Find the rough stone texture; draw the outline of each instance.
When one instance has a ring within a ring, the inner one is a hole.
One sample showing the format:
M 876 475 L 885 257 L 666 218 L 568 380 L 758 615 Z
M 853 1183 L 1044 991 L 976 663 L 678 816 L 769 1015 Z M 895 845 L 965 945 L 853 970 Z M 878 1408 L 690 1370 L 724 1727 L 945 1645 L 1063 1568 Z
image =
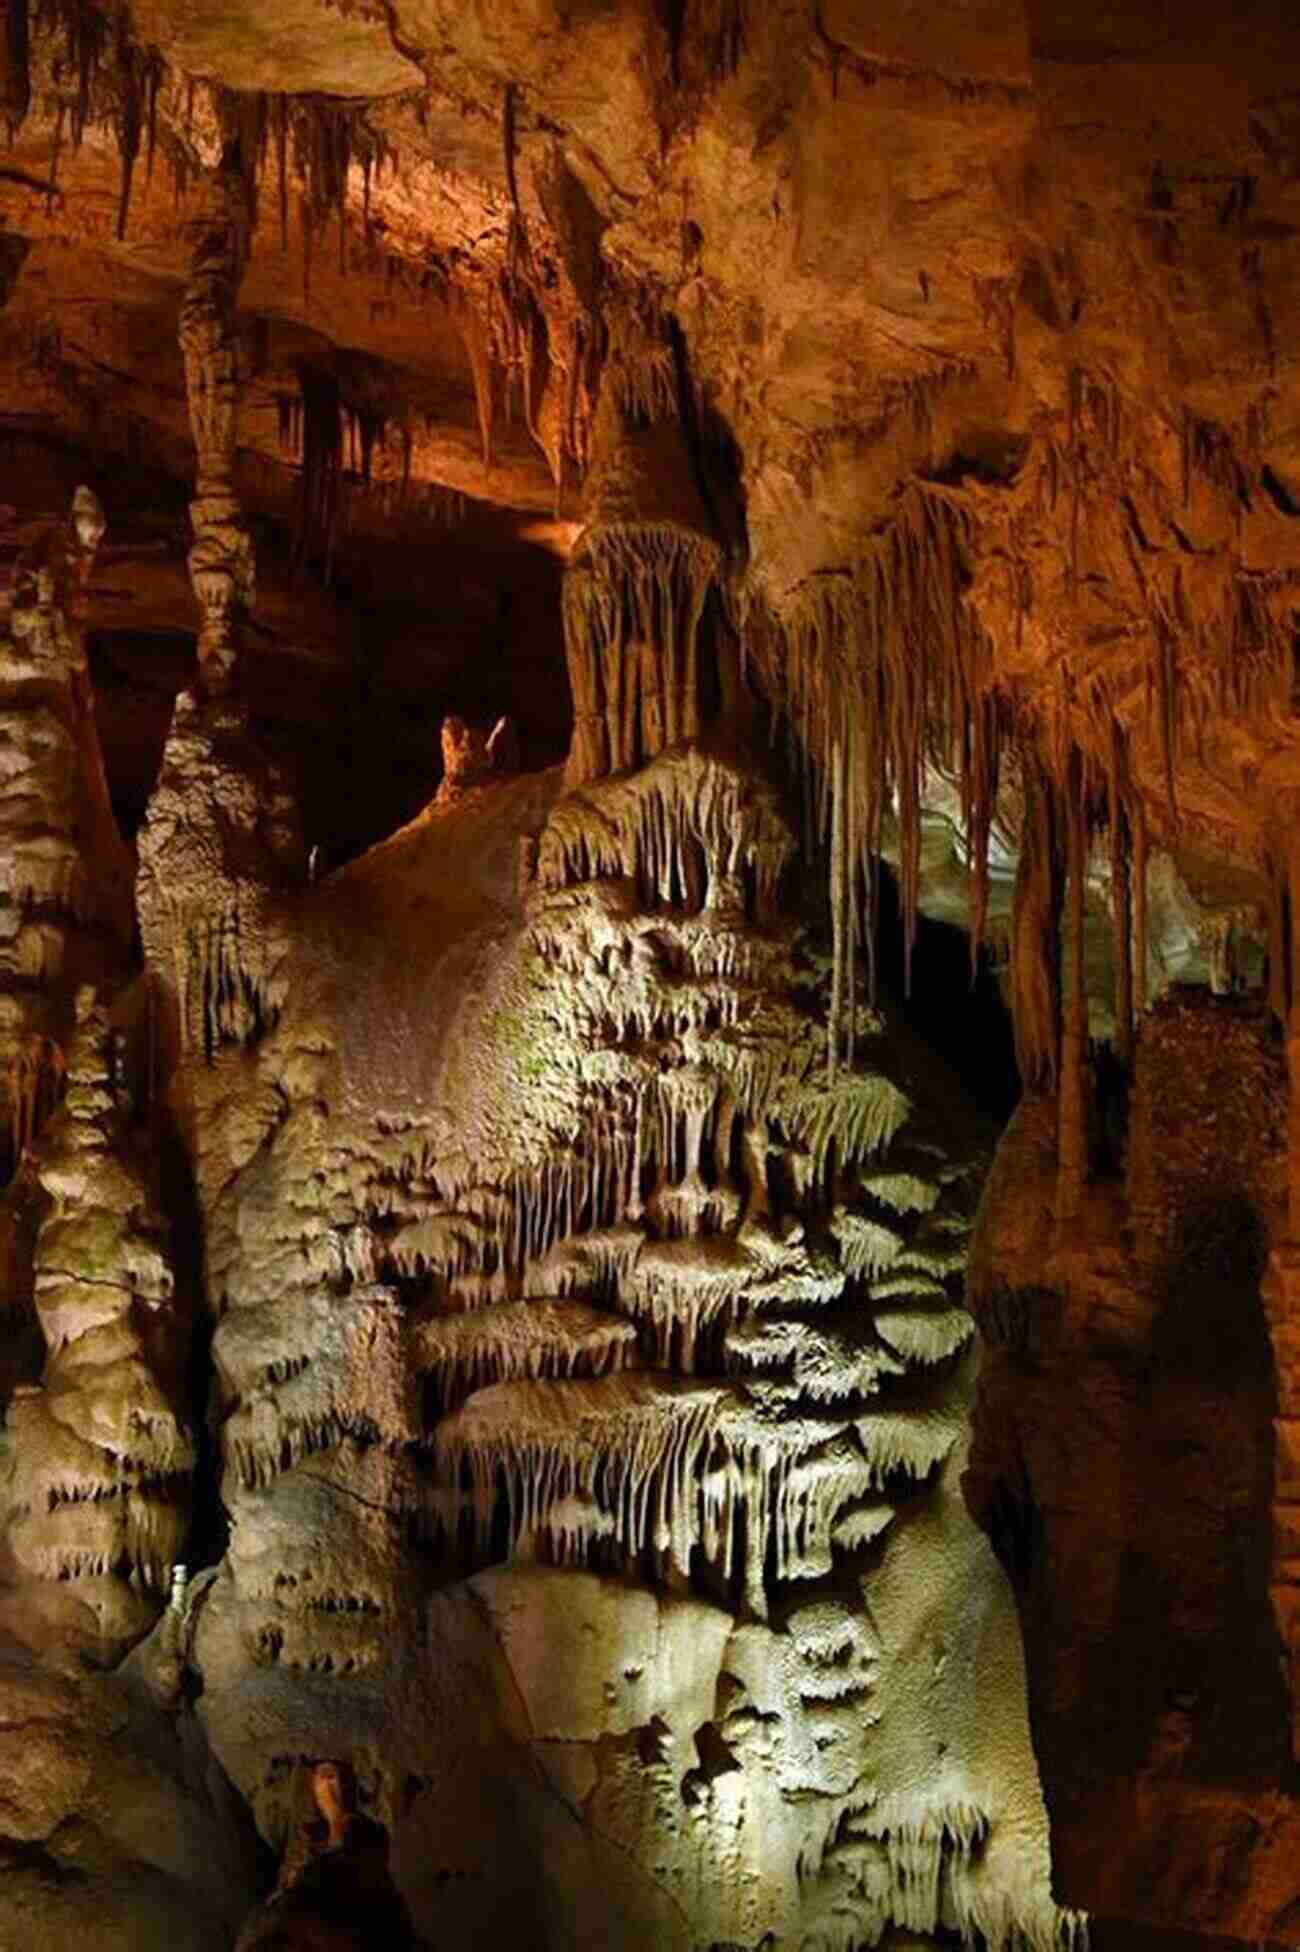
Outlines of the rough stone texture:
M 0 1734 L 4 1787 L 0 1807 L 0 1944 L 19 1952 L 44 1944 L 93 1946 L 97 1952 L 136 1952 L 164 1944 L 185 1952 L 225 1952 L 255 1887 L 257 1860 L 245 1813 L 201 1742 L 191 1716 L 164 1717 L 146 1693 L 123 1676 L 57 1676 L 6 1644 L 0 1654 Z
M 245 0 L 235 11 L 223 0 L 181 5 L 175 0 L 142 0 L 131 16 L 138 36 L 182 70 L 195 76 L 218 76 L 229 86 L 243 90 L 280 90 L 291 74 L 294 92 L 318 92 L 352 98 L 380 98 L 409 89 L 418 82 L 418 71 L 394 45 L 384 7 L 373 4 L 339 9 L 323 0 L 297 0 L 287 7 L 282 0 Z
M 48 1204 L 33 1247 L 34 1307 L 48 1355 L 39 1385 L 19 1385 L 8 1403 L 5 1465 L 6 1544 L 17 1586 L 3 1610 L 5 1626 L 39 1651 L 81 1646 L 97 1662 L 109 1666 L 156 1618 L 187 1530 L 192 1444 L 180 1407 L 188 1325 L 178 1319 L 164 1223 L 115 1097 L 105 1015 L 89 989 L 79 993 L 66 1096 L 36 1147 L 35 1175 Z
M 311 1750 L 349 1753 L 394 1838 L 397 1873 L 424 1929 L 483 1935 L 508 1904 L 550 1938 L 690 1945 L 823 1930 L 840 1942 L 946 1916 L 1052 1937 L 1045 1828 L 1027 1741 L 1018 1646 L 1002 1578 L 955 1491 L 971 1322 L 955 1303 L 971 1169 L 931 1149 L 888 1063 L 886 1027 L 864 1016 L 860 1065 L 827 1078 L 825 1037 L 795 995 L 827 978 L 773 900 L 790 837 L 753 762 L 686 747 L 566 798 L 555 775 L 466 787 L 304 900 L 279 1019 L 255 1044 L 181 1066 L 204 1134 L 200 1185 L 216 1187 L 205 1235 L 232 1544 L 195 1604 L 199 1711 L 217 1753 L 277 1842 L 286 1759 Z M 814 1247 L 801 1214 L 830 1199 L 831 1233 Z M 484 1815 L 448 1819 L 449 1795 Z
M 1278 1037 L 1263 1010 L 1189 989 L 1176 992 L 1146 1019 L 1138 1044 L 1125 1176 L 1096 1183 L 1080 1222 L 1064 1230 L 1052 1220 L 1056 1155 L 1050 1104 L 1027 1101 L 1015 1115 L 986 1186 L 972 1257 L 972 1299 L 987 1338 L 968 1494 L 1016 1582 L 1026 1639 L 1035 1741 L 1053 1814 L 1054 1856 L 1063 1891 L 1100 1915 L 1248 1941 L 1286 1943 L 1294 1922 L 1296 1825 L 1291 1751 L 1292 1687 L 1286 1641 L 1294 1629 L 1294 1565 L 1284 1545 L 1294 1509 L 1282 1388 L 1289 1319 L 1260 1294 L 1271 1243 L 1285 1237 L 1285 1085 Z
M 0 566 L 13 582 L 0 648 L 0 1355 L 5 1525 L 0 1571 L 17 1688 L 59 1688 L 0 1822 L 23 1928 L 128 1944 L 128 1866 L 144 1859 L 138 1932 L 227 1933 L 252 1887 L 223 1792 L 181 1793 L 220 1763 L 273 1846 L 304 1756 L 353 1757 L 418 1918 L 474 1940 L 846 1949 L 946 1931 L 1060 1936 L 1007 1582 L 958 1496 L 959 1477 L 1016 1588 L 1062 1893 L 1116 1933 L 1293 1938 L 1300 1634 L 1300 867 L 1295 686 L 1300 556 L 1298 33 L 1292 7 L 715 0 L 383 0 L 383 5 L 11 2 L 0 57 L 9 146 L 0 182 Z M 931 990 L 922 916 L 962 923 L 1012 1007 L 1025 1099 L 996 1155 L 974 1251 L 982 1404 L 962 1270 L 986 1142 L 876 987 L 900 962 L 937 1037 L 1000 1108 L 1015 1094 L 1003 1020 Z M 194 1820 L 165 1861 L 102 1822 L 100 1779 L 124 1808 L 137 1770 Z M 198 1576 L 157 1619 L 177 1556 Z
M 4 1143 L 10 1173 L 58 1099 L 76 988 L 86 981 L 124 978 L 130 930 L 130 863 L 112 816 L 94 722 L 82 631 L 73 612 L 87 569 L 73 524 L 67 517 L 49 529 L 18 563 L 7 629 L 0 641 L 0 830 L 4 831 L 3 881 L 0 885 L 0 1034 L 7 1126 Z

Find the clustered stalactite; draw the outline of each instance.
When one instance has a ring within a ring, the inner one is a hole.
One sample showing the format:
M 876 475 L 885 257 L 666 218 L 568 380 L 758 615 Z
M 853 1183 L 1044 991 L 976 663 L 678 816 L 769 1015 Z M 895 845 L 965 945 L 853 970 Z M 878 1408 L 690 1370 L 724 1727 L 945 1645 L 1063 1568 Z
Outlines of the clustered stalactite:
M 600 390 L 605 335 L 576 299 L 557 299 L 554 274 L 543 276 L 530 256 L 508 246 L 506 260 L 496 277 L 451 290 L 451 301 L 469 361 L 474 386 L 484 461 L 491 462 L 498 425 L 510 423 L 516 412 L 546 457 L 555 486 L 557 511 L 564 508 L 566 495 L 585 481 L 592 456 L 592 431 Z M 509 237 L 521 235 L 516 222 Z
M 1233 720 L 1286 718 L 1295 686 L 1296 579 L 1247 571 L 1231 542 L 1194 550 L 1180 526 L 1191 510 L 1218 533 L 1259 493 L 1256 422 L 1245 430 L 1245 461 L 1226 430 L 1189 415 L 1169 436 L 1173 481 L 1155 471 L 1161 458 L 1140 448 L 1113 383 L 1078 369 L 1072 377 L 1064 434 L 1037 436 L 996 491 L 959 479 L 911 479 L 854 564 L 811 577 L 766 615 L 757 654 L 769 694 L 779 701 L 805 791 L 806 827 L 825 846 L 836 957 L 831 1006 L 843 1025 L 834 1050 L 851 1049 L 852 1006 L 865 958 L 867 994 L 874 994 L 875 886 L 881 849 L 895 824 L 907 978 L 918 910 L 922 804 L 927 775 L 955 783 L 963 819 L 972 951 L 978 957 L 988 912 L 990 838 L 996 816 L 1019 833 L 1010 981 L 1020 1076 L 1027 1089 L 1061 1091 L 1061 1217 L 1076 1217 L 1086 1172 L 1088 1028 L 1082 969 L 1082 916 L 1095 838 L 1107 836 L 1114 945 L 1116 1055 L 1126 1065 L 1149 986 L 1148 868 L 1153 824 L 1170 840 L 1181 828 L 1174 777 L 1211 728 Z M 1116 587 L 1102 616 L 1109 657 L 1081 658 L 1071 632 L 1086 633 L 1093 590 L 1107 579 Z M 1164 779 L 1163 797 L 1138 786 L 1135 742 L 1155 745 Z M 1051 632 L 1045 653 L 1026 665 L 1021 640 Z M 1127 604 L 1131 621 L 1122 633 L 1112 626 L 1115 602 Z M 1065 919 L 1070 968 L 1061 971 L 1061 921 Z
M 987 904 L 988 845 L 998 788 L 1003 716 L 991 694 L 992 664 L 988 639 L 964 601 L 971 518 L 941 488 L 915 484 L 906 489 L 890 519 L 852 572 L 827 574 L 802 587 L 790 612 L 771 633 L 767 650 L 797 762 L 804 770 L 807 833 L 829 843 L 836 972 L 833 1003 L 850 1043 L 857 951 L 872 957 L 876 932 L 877 870 L 887 815 L 897 815 L 905 934 L 905 980 L 910 969 L 918 906 L 922 785 L 926 764 L 940 767 L 960 781 L 972 875 L 973 954 L 979 953 Z M 869 965 L 868 992 L 874 997 L 876 971 Z
M 483 261 L 406 260 L 387 250 L 371 219 L 371 190 L 384 167 L 396 169 L 399 158 L 362 103 L 325 96 L 243 92 L 174 75 L 158 52 L 134 39 L 127 10 L 99 7 L 91 0 L 44 0 L 33 16 L 30 59 L 26 52 L 27 7 L 14 2 L 8 24 L 10 125 L 15 130 L 26 112 L 32 62 L 41 56 L 50 62 L 55 123 L 50 171 L 50 201 L 58 194 L 59 157 L 66 137 L 79 148 L 88 129 L 111 129 L 121 165 L 116 235 L 125 239 L 138 162 L 144 157 L 151 182 L 159 155 L 171 172 L 178 208 L 209 175 L 196 158 L 196 107 L 203 96 L 227 151 L 237 159 L 244 253 L 264 222 L 264 205 L 275 210 L 282 248 L 288 253 L 297 213 L 305 309 L 310 309 L 312 271 L 331 226 L 337 226 L 339 269 L 346 272 L 354 252 L 447 305 L 464 341 L 479 412 L 484 459 L 491 466 L 496 429 L 517 414 L 547 457 L 556 486 L 557 509 L 583 479 L 609 333 L 592 308 L 592 293 L 578 294 L 554 250 L 535 250 L 524 221 L 512 159 L 516 139 L 507 131 L 512 207 L 500 263 L 490 249 Z M 332 428 L 323 424 L 325 374 L 304 380 L 317 433 L 305 462 L 294 552 L 329 568 L 346 498 L 330 485 L 335 470 Z M 443 524 L 459 518 L 459 497 L 435 486 L 410 495 L 411 431 L 407 426 L 400 490 L 385 473 L 379 497 Z M 362 488 L 371 488 L 370 456 L 384 435 L 381 415 L 358 413 Z
M 706 656 L 705 614 L 712 598 L 716 633 L 725 555 L 696 483 L 680 420 L 674 410 L 650 419 L 648 409 L 624 404 L 612 385 L 596 418 L 594 456 L 587 483 L 586 524 L 567 569 L 564 588 L 565 642 L 576 721 L 567 777 L 573 785 L 632 769 L 668 749 L 699 738 Z
M 592 454 L 592 431 L 613 338 L 618 334 L 621 317 L 619 293 L 609 288 L 589 238 L 579 238 L 573 248 L 586 263 L 585 273 L 533 244 L 519 192 L 517 88 L 507 83 L 503 93 L 502 135 L 508 204 L 505 244 L 500 263 L 489 269 L 452 268 L 444 282 L 446 300 L 465 349 L 473 385 L 484 464 L 492 466 L 498 429 L 518 416 L 546 457 L 555 486 L 558 513 L 568 491 L 585 483 Z M 538 169 L 539 194 L 557 227 L 565 229 L 564 166 L 552 155 Z
M 322 96 L 233 91 L 217 83 L 179 82 L 157 49 L 135 40 L 128 9 L 78 0 L 8 0 L 5 40 L 5 114 L 15 133 L 31 109 L 33 60 L 42 55 L 51 62 L 55 113 L 51 181 L 56 186 L 64 134 L 79 148 L 89 127 L 111 128 L 119 156 L 120 184 L 115 233 L 120 241 L 127 233 L 136 167 L 143 150 L 151 180 L 160 150 L 170 168 L 178 199 L 188 193 L 196 174 L 192 153 L 193 118 L 199 89 L 207 92 L 224 140 L 240 146 L 249 219 L 257 226 L 260 183 L 274 166 L 281 241 L 288 248 L 292 194 L 298 194 L 307 260 L 326 225 L 337 218 L 341 253 L 346 251 L 348 182 L 354 166 L 361 171 L 363 228 L 369 237 L 370 190 L 376 172 L 390 156 L 384 138 L 366 119 L 365 105 Z M 159 105 L 165 90 L 183 88 L 187 102 L 180 129 L 163 140 Z

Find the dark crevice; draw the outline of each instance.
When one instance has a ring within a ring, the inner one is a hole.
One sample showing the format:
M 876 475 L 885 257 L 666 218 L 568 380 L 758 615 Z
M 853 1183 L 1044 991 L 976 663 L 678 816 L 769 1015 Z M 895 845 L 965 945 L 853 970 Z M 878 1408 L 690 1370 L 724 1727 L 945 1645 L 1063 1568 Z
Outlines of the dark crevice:
M 178 1302 L 189 1320 L 190 1336 L 185 1376 L 185 1404 L 195 1443 L 195 1465 L 191 1489 L 190 1525 L 182 1550 L 182 1560 L 192 1572 L 219 1563 L 227 1549 L 230 1519 L 221 1496 L 222 1465 L 217 1415 L 217 1388 L 212 1356 L 214 1323 L 204 1297 L 203 1264 L 203 1220 L 187 1149 L 169 1114 L 160 1117 L 158 1148 L 161 1199 L 170 1224 L 171 1251 Z

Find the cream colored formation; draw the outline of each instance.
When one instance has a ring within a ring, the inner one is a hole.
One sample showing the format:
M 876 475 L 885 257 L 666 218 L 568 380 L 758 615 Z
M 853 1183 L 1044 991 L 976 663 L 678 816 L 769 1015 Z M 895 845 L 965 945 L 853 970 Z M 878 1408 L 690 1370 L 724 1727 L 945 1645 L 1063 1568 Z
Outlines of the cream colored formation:
M 111 1664 L 163 1614 L 124 1671 L 138 1708 L 206 1742 L 273 1846 L 286 1835 L 286 1786 L 301 1755 L 346 1754 L 394 1839 L 395 1871 L 423 1928 L 479 1941 L 513 1917 L 537 1920 L 537 1943 L 784 1946 L 846 1952 L 898 1930 L 1052 1947 L 1076 1927 L 1052 1902 L 1047 1821 L 1029 1739 L 1018 1628 L 1007 1582 L 959 1494 L 977 1349 L 961 1283 L 984 1152 L 942 1075 L 850 987 L 843 941 L 824 951 L 796 884 L 797 839 L 760 738 L 713 541 L 680 439 L 642 404 L 597 419 L 591 515 L 565 610 L 577 725 L 569 772 L 520 777 L 455 727 L 456 779 L 407 828 L 322 883 L 307 882 L 291 796 L 249 717 L 239 672 L 238 507 L 206 513 L 236 437 L 227 330 L 235 287 L 197 264 L 185 341 L 203 478 L 192 569 L 205 617 L 198 688 L 181 696 L 140 839 L 137 903 L 147 973 L 124 1000 L 79 993 L 65 1099 L 24 1155 L 43 1196 L 32 1264 L 45 1370 L 11 1399 L 5 1442 L 7 1615 L 32 1651 Z M 210 1404 L 229 1541 L 162 1614 L 186 1532 L 196 1402 L 186 1369 L 192 1301 L 211 1323 Z M 200 1223 L 198 1293 L 178 1305 L 146 1147 L 167 1122 L 178 1135 Z M 198 1910 L 188 1944 L 218 1943 L 221 1925 Z M 199 256 L 236 264 L 206 236 Z
M 969 1138 L 938 1144 L 940 1087 L 861 1009 L 854 1066 L 827 1067 L 828 966 L 790 902 L 793 832 L 735 713 L 704 725 L 686 684 L 708 588 L 680 612 L 664 608 L 666 683 L 643 679 L 640 768 L 582 780 L 485 776 L 319 887 L 303 886 L 288 801 L 232 690 L 182 696 L 141 840 L 138 898 L 148 975 L 117 1007 L 79 991 L 64 1100 L 24 1155 L 44 1198 L 32 1265 L 45 1371 L 11 1398 L 5 1442 L 6 1626 L 34 1650 L 112 1664 L 162 1611 L 186 1531 L 193 1439 L 186 1422 L 188 1318 L 178 1304 L 145 1141 L 163 1102 L 182 1130 L 197 1189 L 229 1545 L 133 1665 L 173 1713 L 185 1668 L 200 1685 L 198 1722 L 273 1843 L 285 1818 L 277 1792 L 296 1753 L 353 1753 L 428 1921 L 438 1867 L 451 1872 L 460 1929 L 482 1928 L 504 1891 L 526 1886 L 551 1928 L 595 1944 L 757 1942 L 851 1947 L 900 1926 L 1055 1940 L 1046 1826 L 1029 1744 L 1015 1619 L 1003 1578 L 957 1492 L 974 1349 L 959 1285 L 980 1164 Z M 586 1838 L 587 1874 L 549 1875 L 559 1833 Z M 579 1641 L 559 1665 L 547 1651 L 560 1618 Z M 469 1819 L 455 1817 L 467 1766 L 478 1778 Z M 524 1809 L 529 1848 L 510 1851 L 509 1816 Z M 719 616 L 710 652 L 736 656 Z

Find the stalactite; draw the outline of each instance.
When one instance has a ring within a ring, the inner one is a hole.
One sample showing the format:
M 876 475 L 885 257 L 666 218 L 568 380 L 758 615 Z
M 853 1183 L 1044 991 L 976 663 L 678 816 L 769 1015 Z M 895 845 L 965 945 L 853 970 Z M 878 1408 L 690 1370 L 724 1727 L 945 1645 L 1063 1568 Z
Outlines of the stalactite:
M 1148 861 L 1149 841 L 1145 809 L 1139 800 L 1133 816 L 1134 954 L 1134 1010 L 1139 1022 L 1147 1006 L 1149 940 L 1148 936 Z
M 1125 820 L 1117 837 L 1112 833 L 1112 894 L 1114 929 L 1115 977 L 1115 1053 L 1121 1064 L 1128 1066 L 1132 1061 L 1133 1041 L 1133 915 L 1129 834 Z
M 1132 823 L 1129 808 L 1134 797 L 1128 773 L 1127 752 L 1121 728 L 1112 712 L 1107 785 L 1106 813 L 1110 848 L 1111 891 L 1115 969 L 1115 1053 L 1125 1067 L 1131 1062 L 1133 1039 L 1133 929 L 1131 873 Z
M 483 466 L 490 468 L 493 462 L 494 436 L 497 413 L 496 375 L 488 322 L 481 307 L 460 287 L 452 287 L 452 313 L 468 358 L 475 399 Z
M 832 918 L 833 954 L 827 1041 L 828 1075 L 833 1081 L 839 1057 L 845 983 L 847 886 L 854 871 L 846 858 L 849 842 L 849 820 L 845 774 L 844 737 L 833 739 L 830 766 L 830 894 Z M 852 1014 L 856 1001 L 850 989 L 848 1009 Z
M 1022 1086 L 1027 1092 L 1050 1088 L 1059 1076 L 1061 975 L 1060 968 L 1060 922 L 1063 891 L 1059 797 L 1052 781 L 1031 750 L 1022 755 L 1024 808 L 1015 886 L 1012 949 L 1013 1027 Z
M 26 1149 L 34 1143 L 46 1119 L 59 1103 L 65 1071 L 63 1052 L 55 1040 L 35 1034 L 14 1052 L 9 1059 L 6 1082 L 10 1117 L 11 1158 L 15 1166 Z
M 1058 1098 L 1058 1164 L 1057 1219 L 1063 1222 L 1076 1220 L 1081 1213 L 1087 1169 L 1087 1101 L 1085 1081 L 1088 1015 L 1084 941 L 1088 844 L 1084 769 L 1080 754 L 1074 753 L 1068 770 L 1065 793 L 1069 972 Z
M 205 684 L 212 686 L 228 683 L 237 656 L 240 620 L 251 602 L 254 582 L 253 552 L 234 483 L 238 408 L 238 351 L 235 318 L 237 295 L 249 249 L 249 219 L 244 197 L 243 161 L 237 149 L 227 147 L 213 184 L 214 200 L 193 225 L 194 245 L 189 278 L 181 305 L 179 332 L 185 367 L 188 404 L 197 453 L 197 483 L 191 511 L 195 539 L 187 562 L 201 613 L 198 653 Z
M 289 109 L 288 98 L 282 93 L 278 96 L 275 122 L 279 223 L 282 255 L 288 256 L 289 247 Z
M 120 191 L 116 230 L 118 241 L 125 239 L 135 170 L 143 140 L 148 134 L 150 170 L 156 145 L 157 101 L 164 74 L 162 59 L 154 50 L 145 51 L 131 40 L 124 15 L 117 26 L 116 73 L 117 98 L 116 129 L 121 167 Z
M 343 452 L 343 421 L 338 380 L 334 375 L 304 366 L 299 367 L 301 446 L 302 457 L 298 509 L 291 560 L 295 575 L 309 568 L 326 584 L 331 581 L 339 511 L 339 485 Z
M 76 94 L 71 119 L 71 130 L 74 146 L 79 148 L 91 115 L 92 91 L 111 38 L 108 16 L 87 0 L 54 0 L 46 17 L 53 31 L 62 35 L 66 62 L 76 76 Z
M 1275 848 L 1269 860 L 1268 952 L 1268 992 L 1270 1008 L 1280 1028 L 1286 1029 L 1290 996 L 1289 935 L 1289 861 L 1287 848 Z
M 3 82 L 0 91 L 2 98 L 2 111 L 8 123 L 11 139 L 26 119 L 31 97 L 29 0 L 7 0 Z
M 801 728 L 801 758 L 822 786 L 821 832 L 831 832 L 837 895 L 831 904 L 836 968 L 848 971 L 847 931 L 871 945 L 875 932 L 875 872 L 886 808 L 896 806 L 904 930 L 904 978 L 908 981 L 919 899 L 921 795 L 924 766 L 932 762 L 959 781 L 971 874 L 973 954 L 978 956 L 987 910 L 987 861 L 1002 738 L 1000 713 L 993 699 L 991 649 L 964 596 L 973 518 L 952 496 L 932 485 L 912 484 L 901 495 L 896 512 L 854 569 L 805 584 L 767 652 L 774 683 L 784 691 L 790 723 Z M 844 792 L 827 790 L 839 749 L 844 755 Z M 858 886 L 868 891 L 859 915 Z
M 1296 925 L 1300 912 L 1300 806 L 1293 801 L 1288 809 L 1290 827 L 1288 861 L 1291 965 L 1290 970 L 1290 1001 L 1286 1039 L 1289 1087 L 1288 1176 L 1288 1232 L 1291 1240 L 1300 1244 L 1300 928 Z

